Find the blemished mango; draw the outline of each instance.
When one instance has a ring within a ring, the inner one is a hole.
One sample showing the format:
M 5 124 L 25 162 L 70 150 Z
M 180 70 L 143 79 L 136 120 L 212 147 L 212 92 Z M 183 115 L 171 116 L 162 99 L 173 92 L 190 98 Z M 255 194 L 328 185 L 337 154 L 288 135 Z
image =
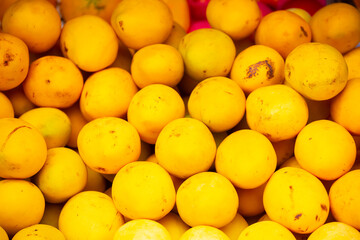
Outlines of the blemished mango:
M 296 4 L 312 2 L 306 1 L 243 0 L 11 0 L 0 1 L 0 240 L 14 239 L 99 240 L 292 240 L 360 240 L 360 181 L 359 74 L 360 13 L 355 4 L 330 3 L 311 14 Z M 266 12 L 262 11 L 271 1 L 273 9 Z M 274 9 L 284 2 L 283 9 Z
M 0 50 L 0 60 L 3 64 L 0 65 L 0 91 L 10 90 L 20 85 L 25 79 L 27 75 L 29 68 L 29 52 L 28 47 L 23 40 L 11 34 L 4 33 L 0 32 L 0 44 L 3 46 Z
M 294 232 L 304 234 L 312 232 L 325 223 L 330 210 L 329 196 L 324 186 L 320 180 L 310 173 L 300 168 L 290 167 L 285 167 L 276 171 L 269 180 L 265 188 L 263 197 L 264 201 L 264 208 L 270 219 L 279 223 Z
M 348 71 L 346 62 L 342 54 L 335 48 L 328 44 L 316 42 L 312 42 L 310 43 L 305 43 L 300 45 L 291 51 L 285 61 L 285 79 L 290 86 L 307 98 L 314 100 L 321 101 L 330 99 L 334 97 L 343 90 L 346 85 L 348 78 Z

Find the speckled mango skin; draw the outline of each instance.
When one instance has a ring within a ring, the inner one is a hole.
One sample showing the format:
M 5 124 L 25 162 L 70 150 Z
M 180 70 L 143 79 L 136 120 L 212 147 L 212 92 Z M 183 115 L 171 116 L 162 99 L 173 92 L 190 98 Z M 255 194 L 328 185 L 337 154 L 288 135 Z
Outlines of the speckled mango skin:
M 305 170 L 299 168 L 289 167 L 285 167 L 276 171 L 269 180 L 267 185 L 265 188 L 263 198 L 265 210 L 270 219 L 279 223 L 296 233 L 306 234 L 312 232 L 320 226 L 324 224 L 328 216 L 330 207 L 329 201 L 329 197 L 325 188 L 319 179 Z
M 302 44 L 295 48 L 288 56 L 285 61 L 285 79 L 286 83 L 307 98 L 313 100 L 321 101 L 330 99 L 334 97 L 344 89 L 348 79 L 348 70 L 346 62 L 343 56 L 338 50 L 331 46 L 323 43 L 312 42 Z

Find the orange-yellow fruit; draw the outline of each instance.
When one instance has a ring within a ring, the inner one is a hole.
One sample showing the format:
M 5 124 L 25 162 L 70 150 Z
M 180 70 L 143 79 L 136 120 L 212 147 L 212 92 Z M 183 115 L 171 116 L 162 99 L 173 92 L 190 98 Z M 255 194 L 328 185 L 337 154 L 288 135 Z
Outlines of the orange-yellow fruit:
M 233 65 L 231 71 L 230 75 L 231 79 L 235 81 L 247 94 L 260 87 L 265 86 L 276 84 L 280 84 L 284 82 L 284 60 L 280 54 L 274 49 L 270 47 L 263 45 L 253 45 L 240 52 L 236 57 Z
M 116 232 L 124 223 L 123 217 L 117 210 L 111 198 L 104 193 L 93 191 L 85 191 L 77 194 L 68 200 L 62 209 L 59 218 L 59 229 L 65 236 L 66 240 L 94 240 L 99 239 L 108 240 L 112 240 Z
M 5 240 L 9 240 L 9 239 L 8 235 L 4 229 L 4 227 L 3 229 L 0 225 L 0 239 Z
M 120 41 L 119 40 L 119 45 L 118 52 L 117 56 L 115 60 L 110 66 L 111 67 L 118 67 L 123 69 L 129 72 L 131 71 L 131 63 L 133 55 L 133 51 L 132 53 L 129 48 L 128 48 Z
M 218 29 L 228 34 L 231 38 L 236 40 L 245 38 L 251 35 L 256 29 L 261 19 L 261 12 L 259 7 L 256 1 L 250 0 L 228 0 L 226 1 L 222 0 L 211 0 L 208 4 L 206 10 L 206 17 L 209 23 L 213 28 Z
M 15 2 L 6 10 L 2 19 L 2 26 L 3 32 L 11 34 L 23 40 L 31 52 L 38 53 L 42 53 L 52 48 L 56 43 L 60 35 L 61 29 L 61 21 L 60 16 L 55 7 L 55 6 L 48 1 L 44 0 L 20 0 Z
M 170 174 L 180 178 L 187 178 L 190 176 L 200 172 L 207 171 L 211 166 L 214 160 L 216 152 L 216 144 L 213 135 L 206 125 L 200 121 L 192 118 L 179 118 L 168 123 L 161 131 L 155 144 L 155 153 L 160 165 L 164 167 Z
M 175 202 L 175 189 L 171 178 L 168 172 L 158 164 L 145 161 L 135 161 L 137 162 L 130 163 L 121 168 L 115 177 L 112 186 L 112 197 L 115 205 L 121 214 L 130 219 L 146 219 L 159 220 L 170 212 L 174 206 Z
M 171 31 L 169 36 L 168 37 L 163 43 L 174 47 L 174 48 L 178 49 L 178 47 L 182 38 L 186 35 L 187 32 L 176 22 L 174 22 L 173 25 L 172 31 Z
M 348 79 L 348 74 L 346 62 L 342 54 L 335 48 L 327 44 L 316 42 L 312 42 L 299 45 L 293 50 L 285 60 L 285 78 L 287 83 L 293 88 L 307 98 L 319 101 L 331 99 L 344 89 Z
M 69 0 L 61 0 L 59 5 L 59 9 L 63 18 L 65 22 L 76 17 L 89 14 L 98 16 L 110 23 L 111 16 L 113 10 L 116 6 L 121 0 L 98 0 L 94 1 L 84 0 L 77 1 Z
M 35 127 L 43 136 L 46 142 L 48 149 L 56 147 L 64 147 L 69 140 L 71 132 L 71 124 L 70 120 L 66 114 L 61 110 L 57 108 L 43 107 L 39 107 L 30 110 L 21 115 L 19 118 L 29 123 Z
M 68 117 L 70 119 L 71 131 L 70 135 L 69 140 L 65 145 L 71 148 L 77 148 L 77 138 L 80 131 L 84 125 L 89 122 L 85 119 L 85 118 L 81 112 L 80 107 L 78 102 L 68 108 L 62 110 L 64 111 L 64 112 Z
M 242 215 L 238 214 L 240 213 L 237 213 L 233 220 L 228 224 L 223 227 L 219 228 L 219 230 L 223 231 L 230 239 L 231 240 L 237 240 L 239 236 L 244 229 L 249 226 L 249 225 Z
M 239 240 L 253 240 L 266 239 L 287 240 L 294 240 L 296 239 L 292 233 L 292 232 L 282 225 L 276 222 L 270 221 L 262 221 L 253 224 L 244 229 L 240 235 L 238 239 Z
M 18 0 L 3 0 L 1 1 L 0 2 L 0 21 L 3 17 L 3 15 L 7 9 L 10 5 L 17 1 Z M 55 6 L 56 6 L 57 2 L 57 0 L 47 0 L 51 3 Z
M 150 144 L 155 144 L 161 130 L 170 122 L 176 119 L 184 117 L 185 111 L 185 107 L 182 99 L 179 93 L 171 87 L 161 84 L 151 84 L 138 91 L 131 100 L 128 108 L 127 117 L 128 122 L 136 128 L 142 140 Z
M 135 220 L 131 220 L 122 225 L 116 232 L 115 236 L 114 236 L 113 240 L 143 240 L 145 236 L 149 239 L 164 240 L 172 240 L 171 236 L 165 227 L 159 223 L 153 220 L 145 219 L 137 219 Z
M 0 107 L 1 105 L 0 112 L 0 118 L 13 118 L 14 116 L 14 109 L 12 104 L 8 97 L 2 92 L 0 92 Z
M 302 168 L 296 159 L 294 155 L 293 157 L 290 158 L 284 162 L 279 166 L 279 168 L 288 167 L 295 167 Z
M 325 6 L 318 10 L 312 17 L 310 23 L 311 28 L 313 35 L 313 41 L 328 44 L 334 47 L 343 54 L 356 47 L 360 40 L 360 15 L 359 11 L 356 7 L 346 3 L 333 3 Z
M 220 144 L 217 150 L 215 162 L 216 171 L 226 177 L 237 187 L 247 189 L 257 188 L 268 180 L 275 170 L 277 162 L 275 151 L 270 141 L 263 135 L 257 131 L 244 129 L 245 130 L 239 130 L 226 137 Z
M 355 78 L 360 78 L 360 70 L 358 67 L 358 66 L 360 63 L 360 48 L 355 48 L 352 50 L 343 55 L 347 65 L 348 69 L 348 78 L 349 80 Z
M 351 133 L 356 135 L 360 135 L 360 127 L 358 123 L 360 120 L 360 109 L 356 107 L 356 103 L 360 100 L 360 95 L 358 94 L 360 89 L 360 78 L 356 78 L 348 81 L 343 91 L 336 96 L 331 100 L 330 107 L 330 113 L 333 120 L 341 125 L 347 129 Z
M 200 172 L 186 179 L 180 186 L 177 192 L 176 201 L 177 209 L 182 220 L 191 227 L 205 225 L 211 226 L 219 228 L 229 224 L 235 216 L 237 212 L 239 202 L 235 187 L 231 183 L 227 178 L 218 173 L 212 172 Z
M 63 204 L 56 204 L 46 203 L 45 205 L 45 209 L 44 214 L 40 222 L 41 224 L 45 224 L 50 225 L 54 227 L 58 228 L 58 219 L 63 206 Z
M 199 81 L 209 77 L 220 76 L 226 76 L 230 71 L 235 58 L 236 50 L 233 40 L 225 33 L 219 30 L 211 28 L 202 28 L 204 29 L 199 29 L 186 34 L 181 41 L 178 48 L 183 58 L 185 66 L 185 73 L 189 75 L 193 80 Z
M 210 226 L 204 225 L 202 226 L 196 226 L 191 228 L 184 233 L 179 240 L 208 240 L 212 239 L 221 240 L 230 240 L 230 238 L 222 231 L 217 228 Z
M 3 16 L 3 15 L 7 9 L 10 5 L 17 1 L 18 0 L 2 0 L 4 1 L 0 1 L 0 20 L 2 20 Z
M 163 0 L 169 8 L 172 14 L 174 22 L 180 26 L 187 32 L 190 26 L 190 10 L 189 5 L 187 0 Z
M 68 148 L 62 147 L 55 147 L 48 150 L 47 159 L 43 167 L 34 177 L 34 182 L 40 189 L 43 193 L 46 201 L 50 203 L 59 203 L 64 202 L 84 189 L 87 179 L 87 173 L 86 166 L 77 152 Z
M 212 132 L 223 132 L 232 128 L 237 124 L 238 124 L 243 117 L 245 112 L 245 95 L 241 88 L 232 80 L 226 77 L 210 77 L 198 83 L 191 93 L 189 99 L 187 106 L 188 106 L 189 113 L 192 117 L 201 121 L 207 125 Z
M 320 180 L 310 173 L 300 168 L 289 167 L 285 167 L 276 171 L 269 180 L 265 188 L 263 198 L 265 210 L 270 219 L 281 224 L 293 232 L 304 234 L 312 232 L 320 226 L 324 224 L 328 216 L 330 207 L 328 194 Z
M 347 173 L 335 181 L 332 185 L 329 192 L 331 212 L 336 221 L 342 222 L 347 224 L 359 230 L 360 230 L 360 193 L 358 190 L 360 187 L 360 169 L 356 170 L 353 170 Z
M 128 163 L 135 161 L 139 158 L 141 149 L 141 143 L 139 135 L 136 129 L 128 122 L 120 118 L 110 117 L 103 117 L 90 121 L 80 130 L 77 141 L 78 149 L 80 155 L 87 166 L 98 172 L 108 174 L 115 174 L 124 166 Z
M 281 165 L 283 163 L 287 160 L 294 155 L 294 149 L 296 137 L 293 138 L 277 142 L 272 142 L 273 146 L 277 156 L 277 166 Z
M 20 85 L 19 86 L 10 90 L 4 92 L 6 96 L 7 96 L 11 103 L 13 108 L 15 117 L 18 117 L 24 113 L 34 108 L 35 108 L 35 106 L 26 96 L 24 92 L 23 87 L 24 86 Z
M 2 146 L 0 149 L 0 177 L 5 178 L 29 178 L 38 172 L 43 166 L 46 160 L 47 148 L 45 140 L 39 131 L 33 126 L 23 120 L 15 118 L 0 118 L 0 146 Z
M 278 10 L 270 13 L 263 17 L 255 33 L 255 43 L 271 47 L 277 51 L 285 58 L 286 58 L 291 51 L 296 47 L 301 44 L 310 42 L 312 38 L 312 34 L 310 26 L 304 19 L 296 14 L 289 11 L 283 10 Z
M 263 213 L 264 212 L 263 197 L 263 193 L 266 185 L 266 181 L 265 183 L 256 188 L 250 189 L 248 189 L 236 188 L 239 200 L 239 204 L 238 211 L 242 216 L 246 217 L 250 217 L 257 216 Z
M 63 27 L 60 38 L 60 45 L 63 55 L 71 60 L 81 69 L 88 72 L 95 72 L 110 66 L 116 59 L 118 51 L 118 40 L 114 31 L 110 24 L 100 17 L 93 15 L 82 15 L 66 22 Z
M 37 239 L 44 239 L 61 240 L 65 240 L 65 236 L 64 235 L 60 230 L 55 227 L 49 225 L 43 224 L 37 224 L 24 228 L 19 231 L 13 236 L 12 240 L 17 240 L 32 239 L 36 240 Z
M 343 127 L 341 125 L 329 120 L 319 120 L 308 124 L 303 128 L 297 136 L 294 149 L 294 153 L 297 160 L 301 166 L 303 168 L 319 178 L 326 180 L 333 180 L 338 178 L 350 170 L 355 161 L 356 155 L 356 147 L 354 139 L 348 131 Z
M 140 49 L 134 54 L 131 65 L 131 74 L 136 84 L 140 89 L 151 84 L 163 84 L 171 87 L 175 87 L 180 81 L 183 76 L 184 72 L 184 65 L 183 60 L 181 55 L 177 49 L 171 46 L 164 44 L 153 44 L 144 47 Z
M 105 192 L 107 185 L 107 181 L 104 176 L 100 173 L 93 170 L 87 166 L 86 165 L 87 173 L 87 179 L 86 184 L 83 190 L 84 191 L 92 191 Z
M 24 93 L 31 102 L 40 107 L 47 107 L 64 108 L 69 107 L 75 103 L 80 97 L 83 86 L 83 77 L 80 71 L 73 62 L 66 58 L 57 56 L 52 56 L 48 55 L 40 58 L 33 62 L 30 66 L 29 72 L 23 84 Z
M 166 216 L 159 220 L 157 221 L 166 228 L 170 234 L 173 240 L 177 240 L 180 239 L 181 235 L 183 235 L 190 227 L 186 224 L 183 221 L 178 214 L 177 214 L 173 212 L 169 212 Z
M 177 191 L 180 186 L 184 180 L 185 179 L 182 179 L 170 174 L 170 176 L 172 180 L 176 191 Z M 159 164 L 158 158 L 157 160 L 155 153 L 154 155 L 154 153 L 152 154 L 145 159 L 145 161 L 151 162 Z M 176 207 L 174 210 L 176 211 Z
M 113 11 L 111 19 L 111 24 L 120 40 L 128 47 L 137 50 L 143 47 L 151 44 L 162 43 L 167 39 L 171 31 L 173 24 L 173 17 L 171 11 L 164 1 L 160 0 L 122 0 Z
M 25 79 L 28 72 L 29 64 L 29 53 L 27 45 L 19 38 L 13 35 L 0 32 L 0 45 L 2 46 L 0 49 L 0 67 L 0 91 L 10 90 L 20 85 Z
M 260 217 L 257 222 L 266 221 L 272 221 L 266 213 Z
M 37 186 L 30 182 L 25 180 L 11 179 L 5 179 L 0 181 L 0 224 L 2 228 L 6 231 L 9 236 L 13 236 L 17 232 L 22 229 L 30 226 L 39 223 L 43 215 L 45 206 L 45 200 L 43 194 Z
M 155 155 L 156 154 L 151 154 L 148 158 L 147 157 L 145 161 L 147 161 L 155 163 L 159 163 Z
M 305 9 L 301 8 L 288 8 L 290 9 L 286 9 L 286 10 L 294 13 L 298 15 L 304 19 L 307 23 L 310 23 L 311 17 L 312 17 Z
M 330 222 L 321 226 L 312 233 L 308 238 L 308 240 L 335 240 L 339 239 L 346 240 L 359 240 L 360 238 L 360 234 L 358 230 L 351 226 L 347 224 L 340 222 Z
M 282 84 L 277 84 L 258 88 L 250 93 L 246 101 L 246 117 L 247 123 L 251 129 L 255 130 L 263 134 L 274 142 L 290 139 L 295 137 L 306 124 L 308 120 L 308 108 L 305 100 L 300 94 L 290 87 Z
M 83 115 L 88 121 L 102 117 L 125 117 L 131 100 L 138 90 L 129 72 L 123 69 L 112 67 L 97 72 L 88 77 L 84 84 L 84 86 L 80 98 L 80 109 Z

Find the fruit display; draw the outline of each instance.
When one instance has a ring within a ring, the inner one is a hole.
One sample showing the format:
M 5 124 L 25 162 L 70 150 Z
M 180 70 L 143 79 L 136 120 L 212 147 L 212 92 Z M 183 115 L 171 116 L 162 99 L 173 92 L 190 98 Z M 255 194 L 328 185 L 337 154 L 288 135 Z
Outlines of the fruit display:
M 292 0 L 0 0 L 0 240 L 39 240 L 44 239 L 77 240 L 360 240 L 360 1 Z

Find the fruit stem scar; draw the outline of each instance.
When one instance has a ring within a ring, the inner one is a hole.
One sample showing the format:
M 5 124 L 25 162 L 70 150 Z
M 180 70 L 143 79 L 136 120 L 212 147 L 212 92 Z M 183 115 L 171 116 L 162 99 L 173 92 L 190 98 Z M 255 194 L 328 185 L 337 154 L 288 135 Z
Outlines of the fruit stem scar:
M 30 127 L 26 126 L 19 126 L 15 128 L 7 135 L 7 136 L 0 149 L 2 151 L 3 151 L 8 141 L 13 134 L 18 130 L 22 128 L 27 128 L 31 129 Z

